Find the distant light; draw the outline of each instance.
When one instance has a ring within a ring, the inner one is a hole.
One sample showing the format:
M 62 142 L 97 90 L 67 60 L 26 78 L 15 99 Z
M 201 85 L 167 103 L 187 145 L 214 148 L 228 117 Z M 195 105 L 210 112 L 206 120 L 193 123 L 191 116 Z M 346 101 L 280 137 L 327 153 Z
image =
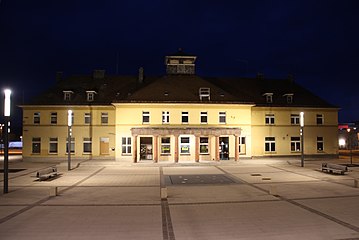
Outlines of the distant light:
M 339 146 L 343 147 L 344 145 L 345 147 L 346 143 L 345 139 L 339 139 Z
M 5 96 L 4 107 L 4 116 L 9 117 L 10 115 L 10 102 L 11 90 L 9 89 L 5 89 L 4 92 Z
M 68 126 L 72 126 L 72 110 L 68 110 Z
M 300 126 L 303 127 L 304 127 L 304 112 L 300 112 Z

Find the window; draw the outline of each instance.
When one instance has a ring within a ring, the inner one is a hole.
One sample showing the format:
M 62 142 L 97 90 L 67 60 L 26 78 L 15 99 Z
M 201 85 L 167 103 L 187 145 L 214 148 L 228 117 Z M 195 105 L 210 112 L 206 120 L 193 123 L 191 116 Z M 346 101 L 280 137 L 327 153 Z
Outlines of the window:
M 92 151 L 92 140 L 89 136 L 89 138 L 83 138 L 83 153 L 88 154 L 90 154 Z
M 33 123 L 36 124 L 40 124 L 40 112 L 35 112 L 33 116 Z
M 190 138 L 188 137 L 181 137 L 180 140 L 180 153 L 183 154 L 189 154 L 190 152 Z
M 201 101 L 204 99 L 210 100 L 210 88 L 200 88 L 199 91 L 199 96 Z
M 170 154 L 170 137 L 162 137 L 161 140 L 161 154 Z
M 239 137 L 239 148 L 238 150 L 240 154 L 246 154 L 246 137 Z
M 323 137 L 317 137 L 317 151 L 320 152 L 324 151 L 324 142 Z
M 71 153 L 74 153 L 75 151 L 75 138 L 71 138 L 71 146 L 70 147 Z M 68 153 L 68 138 L 66 138 L 66 153 Z
M 107 112 L 103 112 L 102 114 L 101 112 L 101 124 L 108 124 L 108 113 Z
M 200 137 L 200 154 L 208 154 L 209 152 L 209 142 L 208 137 Z
M 84 116 L 84 123 L 87 124 L 91 124 L 91 113 L 85 113 Z
M 275 150 L 275 137 L 265 137 L 265 152 L 274 152 Z
M 150 122 L 150 112 L 146 111 L 145 111 L 143 112 L 142 113 L 142 123 L 145 124 Z
M 282 95 L 285 97 L 286 97 L 287 103 L 289 104 L 293 103 L 293 95 L 295 94 L 289 93 L 287 94 Z
M 122 137 L 122 154 L 131 154 L 131 137 Z
M 200 115 L 200 120 L 202 124 L 207 124 L 208 116 L 207 117 L 207 112 L 201 112 Z
M 87 97 L 87 101 L 91 102 L 94 101 L 95 96 L 96 92 L 94 91 L 86 91 Z
M 300 141 L 300 137 L 291 137 L 291 152 L 296 152 L 301 151 Z
M 182 112 L 182 116 L 181 121 L 182 119 L 182 124 L 188 124 L 189 120 L 189 113 L 187 112 Z
M 49 143 L 49 153 L 52 154 L 57 154 L 58 152 L 58 138 L 50 138 Z
M 71 96 L 73 93 L 73 91 L 63 91 L 64 95 L 64 100 L 66 101 L 70 101 L 71 100 Z
M 32 140 L 32 153 L 35 154 L 40 154 L 41 152 L 41 138 L 39 137 L 33 137 Z
M 57 112 L 52 112 L 51 115 L 50 120 L 51 124 L 57 124 Z
M 226 112 L 219 112 L 219 123 L 224 124 L 226 123 Z
M 274 114 L 266 114 L 265 119 L 265 124 L 268 125 L 273 125 L 275 123 L 275 119 Z
M 170 116 L 168 111 L 163 111 L 162 114 L 162 123 L 164 124 L 168 124 L 170 120 Z
M 322 114 L 317 114 L 316 117 L 316 121 L 317 125 L 322 125 L 324 121 L 323 116 Z
M 300 118 L 299 114 L 291 114 L 291 124 L 294 125 L 299 125 L 300 123 Z
M 265 96 L 266 102 L 268 103 L 272 103 L 273 101 L 273 93 L 264 93 L 263 96 Z

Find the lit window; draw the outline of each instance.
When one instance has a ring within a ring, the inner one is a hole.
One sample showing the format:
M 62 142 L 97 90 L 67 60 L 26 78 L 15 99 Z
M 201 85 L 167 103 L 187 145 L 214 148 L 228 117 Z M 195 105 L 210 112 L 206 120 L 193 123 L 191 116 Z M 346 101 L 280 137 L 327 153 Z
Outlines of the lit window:
M 317 137 L 317 151 L 320 152 L 324 151 L 324 142 L 323 137 Z
M 299 125 L 300 123 L 300 118 L 299 114 L 291 114 L 291 124 L 294 125 Z
M 107 112 L 103 112 L 102 114 L 101 112 L 101 124 L 108 124 L 108 113 Z
M 52 154 L 57 154 L 58 152 L 58 138 L 50 138 L 49 141 L 49 153 Z
M 301 151 L 300 141 L 300 137 L 291 137 L 291 152 L 296 152 Z
M 201 124 L 207 124 L 208 118 L 207 112 L 201 112 L 200 114 L 200 118 Z
M 83 138 L 83 153 L 90 154 L 92 151 L 92 140 L 89 136 L 89 138 Z
M 182 112 L 182 118 L 181 118 L 182 120 L 182 124 L 187 124 L 189 121 L 189 113 L 187 112 Z
M 200 154 L 208 154 L 209 152 L 209 142 L 208 137 L 200 137 Z
M 275 137 L 265 137 L 265 152 L 275 152 Z
M 170 154 L 170 137 L 162 137 L 161 140 L 161 154 Z
M 142 123 L 145 124 L 150 122 L 150 112 L 146 111 L 145 111 L 143 112 L 142 113 Z
M 131 154 L 131 137 L 122 137 L 122 154 Z
M 180 153 L 183 154 L 189 154 L 190 152 L 190 138 L 188 137 L 181 137 L 180 140 Z
M 219 123 L 224 124 L 226 123 L 226 112 L 219 112 Z
M 164 124 L 168 124 L 170 120 L 170 115 L 168 111 L 163 111 L 162 114 L 162 123 Z
M 265 124 L 267 125 L 271 125 L 275 124 L 275 118 L 274 114 L 266 114 L 265 117 Z
M 52 112 L 51 115 L 50 120 L 51 124 L 57 124 L 57 112 Z
M 36 124 L 40 124 L 40 112 L 35 112 L 33 116 L 33 123 Z
M 41 152 L 41 138 L 39 137 L 33 137 L 32 140 L 32 153 L 35 154 L 40 154 Z

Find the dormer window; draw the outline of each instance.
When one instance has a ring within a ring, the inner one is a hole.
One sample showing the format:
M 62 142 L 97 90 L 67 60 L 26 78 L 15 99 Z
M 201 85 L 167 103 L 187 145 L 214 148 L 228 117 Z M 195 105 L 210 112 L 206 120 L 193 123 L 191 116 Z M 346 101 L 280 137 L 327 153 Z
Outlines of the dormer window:
M 204 99 L 210 100 L 210 88 L 200 88 L 199 91 L 199 96 L 201 101 Z
M 272 103 L 273 101 L 273 93 L 264 93 L 263 96 L 265 96 L 267 104 L 268 103 Z
M 291 104 L 292 102 L 293 104 L 293 94 L 291 93 L 287 93 L 289 94 L 284 94 L 283 97 L 286 97 L 287 103 Z
M 87 101 L 90 102 L 94 101 L 96 92 L 94 91 L 86 91 L 87 97 Z
M 73 91 L 63 91 L 64 96 L 64 100 L 66 101 L 70 101 L 71 99 L 71 97 L 73 93 Z

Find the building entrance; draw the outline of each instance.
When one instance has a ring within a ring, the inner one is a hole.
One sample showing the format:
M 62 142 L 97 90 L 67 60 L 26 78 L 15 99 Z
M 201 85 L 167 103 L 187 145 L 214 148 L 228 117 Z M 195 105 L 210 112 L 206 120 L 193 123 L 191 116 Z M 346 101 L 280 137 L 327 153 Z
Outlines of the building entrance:
M 219 154 L 220 160 L 229 160 L 229 137 L 219 137 Z
M 153 158 L 153 152 L 152 141 L 152 137 L 140 137 L 140 160 L 152 160 Z

